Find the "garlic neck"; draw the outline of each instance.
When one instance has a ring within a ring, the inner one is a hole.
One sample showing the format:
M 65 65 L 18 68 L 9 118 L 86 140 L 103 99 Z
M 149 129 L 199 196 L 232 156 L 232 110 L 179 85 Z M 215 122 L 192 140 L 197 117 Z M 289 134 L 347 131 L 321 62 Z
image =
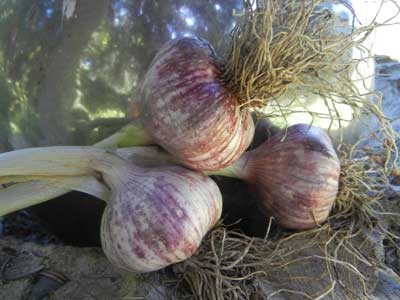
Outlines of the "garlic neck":
M 128 181 L 132 180 L 137 174 L 141 174 L 142 168 L 110 152 L 108 152 L 103 155 L 96 156 L 92 162 L 92 168 L 101 173 L 103 178 L 106 183 L 112 190 L 117 189 L 124 185 Z
M 228 177 L 241 179 L 245 181 L 249 181 L 251 175 L 249 171 L 248 163 L 251 153 L 251 151 L 242 154 L 242 156 L 235 162 L 231 165 L 223 169 L 210 171 L 205 171 L 203 172 L 207 175 L 214 175 Z
M 135 119 L 118 131 L 109 137 L 95 144 L 96 147 L 106 148 L 113 147 L 127 147 L 149 145 L 154 144 L 153 140 L 147 132 L 144 127 L 140 119 Z
M 101 155 L 106 151 L 102 149 L 96 149 L 92 147 L 80 147 L 70 146 L 60 147 L 52 147 L 30 148 L 8 152 L 0 154 L 0 176 L 14 176 L 27 175 L 50 176 L 72 176 L 93 174 L 94 171 L 91 165 L 91 162 L 94 156 Z
M 29 148 L 0 154 L 0 179 L 15 176 L 68 176 L 95 175 L 97 171 L 107 175 L 111 178 L 114 177 L 123 177 L 132 170 L 135 166 L 131 163 L 113 153 L 109 150 L 92 147 L 64 146 L 60 147 Z M 113 180 L 114 184 L 118 180 Z

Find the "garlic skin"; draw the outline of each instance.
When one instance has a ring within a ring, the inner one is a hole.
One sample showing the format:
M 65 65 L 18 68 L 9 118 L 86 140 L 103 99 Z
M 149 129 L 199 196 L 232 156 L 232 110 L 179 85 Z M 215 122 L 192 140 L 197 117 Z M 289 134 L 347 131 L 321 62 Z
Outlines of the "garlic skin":
M 149 68 L 144 79 L 141 92 L 142 96 L 138 104 L 140 117 L 146 130 L 155 142 L 160 145 L 177 158 L 185 165 L 196 170 L 217 170 L 228 166 L 238 159 L 251 142 L 254 132 L 254 126 L 250 113 L 239 109 L 237 99 L 230 91 L 225 88 L 222 76 L 218 67 L 214 51 L 207 41 L 196 38 L 183 38 L 170 41 L 161 48 Z
M 305 124 L 296 124 L 288 128 L 285 138 L 285 131 L 278 133 L 253 150 L 245 153 L 237 163 L 232 166 L 232 171 L 235 175 L 251 183 L 253 188 L 258 195 L 260 205 L 262 209 L 273 216 L 282 226 L 293 229 L 306 229 L 315 227 L 325 221 L 328 217 L 337 194 L 339 185 L 340 169 L 340 162 L 329 137 L 322 129 Z
M 103 216 L 101 228 L 101 239 L 104 252 L 110 261 L 121 268 L 139 273 L 159 270 L 171 264 L 182 261 L 190 257 L 198 248 L 205 234 L 214 226 L 221 216 L 222 208 L 222 196 L 215 182 L 206 176 L 180 167 L 169 166 L 155 169 L 151 168 L 128 173 L 116 181 L 112 179 L 114 185 L 111 200 L 107 206 Z M 110 182 L 110 177 L 106 177 L 106 182 Z

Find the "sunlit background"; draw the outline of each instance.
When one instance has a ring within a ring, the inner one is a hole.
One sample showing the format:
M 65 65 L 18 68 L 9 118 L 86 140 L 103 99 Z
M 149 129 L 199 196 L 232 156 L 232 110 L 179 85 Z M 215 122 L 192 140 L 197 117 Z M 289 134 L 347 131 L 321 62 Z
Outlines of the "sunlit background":
M 378 28 L 373 35 L 373 40 L 372 53 L 379 55 L 386 55 L 396 60 L 400 60 L 400 40 L 396 37 L 400 37 L 400 15 L 395 16 L 394 13 L 399 9 L 395 6 L 396 1 L 383 1 L 383 5 L 381 5 L 382 1 L 372 0 L 351 0 L 352 4 L 356 13 L 357 17 L 362 24 L 367 24 L 374 20 L 377 12 L 380 11 L 376 19 L 378 23 L 391 19 L 390 21 L 393 25 Z M 399 0 L 396 5 L 400 5 Z
M 361 94 L 366 94 L 375 89 L 375 72 L 376 67 L 374 58 L 378 56 L 387 56 L 388 63 L 392 65 L 391 59 L 400 59 L 400 43 L 396 38 L 400 33 L 400 20 L 400 16 L 397 14 L 399 10 L 399 6 L 393 1 L 359 0 L 352 0 L 352 11 L 347 4 L 341 4 L 327 5 L 328 8 L 348 22 L 349 26 L 361 27 L 369 25 L 375 22 L 380 24 L 385 23 L 385 26 L 379 26 L 363 44 L 364 49 L 352 48 L 352 55 L 353 59 L 361 60 L 358 66 L 352 75 L 352 78 Z M 306 91 L 301 87 L 303 95 L 299 96 L 300 100 L 295 107 L 299 112 L 293 113 L 285 117 L 285 119 L 277 117 L 274 121 L 278 126 L 285 126 L 300 123 L 310 123 L 326 129 L 333 129 L 332 134 L 338 137 L 338 135 L 342 136 L 347 134 L 348 142 L 354 142 L 360 133 L 359 127 L 359 121 L 354 120 L 355 117 L 353 108 L 344 104 L 336 104 L 336 109 L 343 120 L 340 123 L 324 116 L 318 117 L 318 115 L 324 114 L 328 116 L 334 109 L 321 98 L 312 91 Z M 285 102 L 286 99 L 292 98 L 294 93 L 299 93 L 298 89 L 292 92 L 290 89 L 287 94 L 281 97 L 280 102 Z M 278 108 L 271 107 L 266 111 L 273 114 L 278 112 Z M 342 128 L 341 132 L 335 132 L 338 128 Z M 370 97 L 370 101 L 377 99 Z

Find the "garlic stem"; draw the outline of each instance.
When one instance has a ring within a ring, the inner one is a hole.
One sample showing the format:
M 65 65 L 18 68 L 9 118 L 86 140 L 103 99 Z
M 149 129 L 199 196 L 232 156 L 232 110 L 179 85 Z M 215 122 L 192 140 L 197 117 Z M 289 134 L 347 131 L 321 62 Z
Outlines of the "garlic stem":
M 23 149 L 0 154 L 0 183 L 12 182 L 28 180 L 33 176 L 72 176 L 93 174 L 96 171 L 102 171 L 109 174 L 113 170 L 116 163 L 120 169 L 125 165 L 119 161 L 125 159 L 137 163 L 143 166 L 154 166 L 162 164 L 178 163 L 173 157 L 158 147 L 134 147 L 130 148 L 116 149 L 114 154 L 109 150 L 96 148 L 88 146 L 84 147 L 74 146 L 59 146 L 57 147 L 50 147 Z M 246 164 L 250 151 L 243 154 L 241 158 L 228 167 L 220 170 L 210 171 L 203 172 L 208 175 L 216 175 L 239 178 L 240 179 L 248 179 Z
M 38 181 L 49 182 L 49 184 L 56 179 L 70 178 L 74 178 L 76 176 L 53 176 L 33 175 L 21 175 L 15 176 L 1 176 L 0 179 L 0 185 L 2 185 L 12 183 L 14 184 L 19 183 L 30 181 Z
M 44 147 L 23 149 L 0 154 L 0 176 L 38 175 L 41 176 L 66 176 L 89 175 L 94 174 L 93 162 L 96 160 L 106 160 L 104 157 L 108 156 L 108 150 L 91 147 L 64 146 L 56 147 Z
M 220 170 L 206 171 L 202 172 L 208 175 L 214 175 L 227 177 L 236 178 L 244 180 L 249 180 L 249 176 L 250 176 L 248 172 L 247 163 L 248 159 L 251 154 L 251 152 L 246 152 L 242 154 L 242 155 L 239 159 L 229 166 Z
M 177 159 L 173 157 L 163 149 L 157 146 L 141 146 L 137 147 L 123 148 L 115 149 L 115 154 L 124 159 L 132 162 L 136 165 L 147 167 L 152 167 L 169 164 L 175 164 L 179 165 L 181 163 Z
M 122 148 L 112 150 L 113 153 L 125 160 L 132 162 L 136 165 L 146 167 L 151 167 L 170 164 L 179 164 L 179 162 L 165 151 L 161 148 L 157 146 L 136 146 L 138 147 Z M 42 180 L 47 181 L 49 175 L 42 175 L 34 174 L 36 175 L 29 174 L 31 175 L 12 175 L 0 176 L 0 184 L 15 183 L 21 183 L 26 181 L 37 180 Z M 0 155 L 0 161 L 5 154 L 5 152 Z M 5 164 L 0 163 L 0 167 L 5 167 Z M 80 164 L 80 168 L 84 165 Z M 87 148 L 91 148 L 89 145 Z M 17 160 L 20 160 L 19 156 Z M 91 169 L 94 166 L 90 166 Z M 107 151 L 105 150 L 99 150 L 102 151 Z
M 0 176 L 0 184 L 9 183 L 11 182 L 16 184 L 0 192 L 0 216 L 29 206 L 47 201 L 62 195 L 72 190 L 75 190 L 87 193 L 101 199 L 105 200 L 109 197 L 105 191 L 106 187 L 97 181 L 80 180 L 78 176 L 75 182 L 71 182 L 73 178 L 68 178 L 70 181 L 61 181 L 62 177 L 55 177 L 61 180 L 55 185 L 50 176 L 28 174 L 26 175 Z M 137 165 L 146 166 L 154 166 L 162 164 L 169 164 L 175 162 L 173 158 L 160 148 L 156 146 L 138 147 L 116 149 L 115 153 L 123 159 L 131 161 Z M 13 157 L 12 161 L 7 161 L 4 157 L 5 153 L 0 154 L 0 167 L 4 174 L 8 172 L 3 168 L 11 165 L 16 162 L 24 164 L 23 160 L 31 160 L 32 156 L 26 156 L 26 153 L 30 155 L 32 152 L 28 150 L 18 150 L 18 155 L 13 152 L 13 155 L 7 154 L 8 157 Z M 79 163 L 71 161 L 66 163 L 77 165 L 80 174 L 79 169 L 88 168 L 87 172 L 92 172 L 96 165 L 87 166 L 88 162 L 81 159 Z M 44 156 L 47 160 L 47 164 L 50 163 L 49 158 L 46 154 L 49 150 L 40 153 L 36 153 L 36 156 Z M 33 170 L 28 171 L 28 166 L 31 162 L 28 161 L 22 168 L 29 173 Z M 95 151 L 101 156 L 108 151 L 100 149 Z M 116 163 L 121 166 L 121 160 L 114 159 L 114 164 Z M 103 165 L 102 169 L 107 172 L 112 172 Z M 36 163 L 36 167 L 43 168 L 43 165 Z M 22 174 L 20 165 L 19 171 L 14 173 Z M 60 169 L 55 173 L 63 173 Z M 52 156 L 58 156 L 53 151 Z M 82 149 L 91 147 L 79 147 Z M 78 187 L 75 183 L 81 183 Z M 7 203 L 3 200 L 8 198 Z M 82 154 L 77 154 L 78 157 Z M 96 181 L 98 185 L 96 188 Z M 30 181 L 35 180 L 35 182 Z
M 153 140 L 147 133 L 139 119 L 135 119 L 118 131 L 109 137 L 93 145 L 100 148 L 121 147 L 125 147 L 140 146 L 154 144 Z
M 58 177 L 47 178 L 46 180 L 42 179 L 42 181 L 32 181 L 21 184 L 16 184 L 0 190 L 0 216 L 3 216 L 9 213 L 53 199 L 66 193 L 72 189 L 90 194 L 98 198 L 106 201 L 109 199 L 110 193 L 109 189 L 95 178 L 91 176 L 67 177 L 60 176 Z
M 92 147 L 62 146 L 58 147 L 50 147 L 23 149 L 0 154 L 0 176 L 35 176 L 70 176 L 93 175 L 97 172 L 101 172 L 107 183 L 116 187 L 123 182 L 124 177 L 131 172 L 132 168 L 140 169 L 141 168 L 130 163 L 113 153 L 109 150 Z

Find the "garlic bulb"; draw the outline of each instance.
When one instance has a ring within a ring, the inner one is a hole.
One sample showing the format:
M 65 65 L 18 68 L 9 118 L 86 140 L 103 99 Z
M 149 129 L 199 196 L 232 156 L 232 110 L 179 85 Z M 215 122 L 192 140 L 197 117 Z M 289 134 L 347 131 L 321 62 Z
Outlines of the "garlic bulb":
M 0 176 L 38 175 L 43 176 L 81 176 L 86 175 L 101 176 L 112 192 L 102 219 L 101 234 L 102 246 L 107 257 L 119 267 L 135 272 L 147 272 L 157 270 L 190 257 L 198 248 L 204 235 L 213 227 L 221 216 L 222 206 L 222 196 L 215 182 L 205 175 L 177 166 L 166 166 L 158 168 L 142 168 L 106 150 L 89 147 L 51 147 L 26 149 L 0 154 Z M 30 206 L 28 201 L 24 206 Z M 1 199 L 3 203 L 8 199 Z M 0 216 L 2 211 L 0 205 Z
M 329 136 L 319 128 L 304 124 L 296 124 L 288 128 L 287 132 L 283 131 L 273 136 L 255 149 L 247 152 L 236 162 L 231 166 L 223 170 L 207 173 L 240 178 L 251 184 L 254 190 L 258 195 L 260 205 L 263 210 L 274 216 L 281 225 L 288 228 L 299 229 L 312 228 L 325 221 L 328 217 L 338 191 L 340 171 L 340 163 Z
M 209 43 L 203 39 L 186 37 L 169 41 L 159 50 L 146 73 L 141 86 L 141 96 L 139 101 L 134 105 L 135 119 L 128 125 L 110 137 L 96 144 L 100 147 L 118 146 L 116 147 L 139 146 L 154 144 L 160 145 L 182 164 L 194 170 L 217 170 L 228 166 L 238 159 L 250 144 L 254 133 L 254 124 L 249 111 L 240 108 L 238 99 L 231 91 L 227 89 L 213 49 Z
M 122 268 L 142 272 L 154 271 L 163 268 L 168 265 L 185 260 L 193 254 L 198 248 L 204 235 L 213 227 L 221 216 L 222 206 L 222 197 L 216 185 L 210 178 L 195 172 L 179 167 L 163 167 L 158 169 L 149 169 L 139 173 L 136 171 L 129 175 L 126 180 L 119 180 L 113 191 L 112 199 L 108 205 L 102 219 L 101 234 L 102 246 L 109 260 Z
M 254 127 L 249 111 L 240 111 L 235 95 L 225 87 L 221 72 L 218 67 L 215 53 L 210 44 L 205 40 L 196 38 L 182 38 L 173 40 L 165 44 L 158 52 L 146 74 L 141 88 L 142 96 L 138 104 L 139 106 L 140 118 L 146 130 L 156 143 L 160 145 L 185 165 L 195 170 L 215 170 L 228 166 L 241 156 L 252 140 Z

